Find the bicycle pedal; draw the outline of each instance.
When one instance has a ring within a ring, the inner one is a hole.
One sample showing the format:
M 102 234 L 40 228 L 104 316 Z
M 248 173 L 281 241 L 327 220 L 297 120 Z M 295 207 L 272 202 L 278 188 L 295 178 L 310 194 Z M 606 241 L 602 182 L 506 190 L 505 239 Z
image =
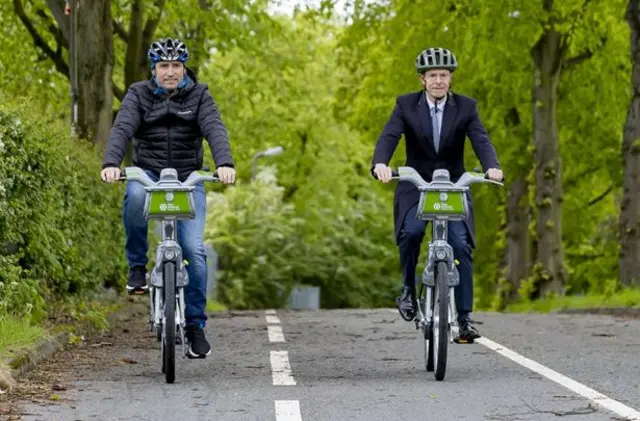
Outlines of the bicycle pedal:
M 454 338 L 453 342 L 454 341 L 457 344 L 472 344 L 474 343 L 474 339 L 470 339 Z
M 128 295 L 133 296 L 143 296 L 148 294 L 148 290 L 144 290 L 137 289 L 133 290 L 128 290 Z

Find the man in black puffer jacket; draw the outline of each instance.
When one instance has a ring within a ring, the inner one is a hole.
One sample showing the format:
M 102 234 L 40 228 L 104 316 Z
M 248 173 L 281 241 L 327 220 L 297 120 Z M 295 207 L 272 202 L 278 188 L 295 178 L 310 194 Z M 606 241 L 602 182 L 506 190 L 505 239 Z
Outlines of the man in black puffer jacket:
M 103 163 L 101 177 L 105 182 L 117 181 L 128 142 L 134 139 L 133 164 L 145 170 L 155 182 L 163 168 L 175 168 L 182 182 L 194 171 L 202 168 L 203 160 L 202 137 L 207 138 L 216 166 L 217 174 L 223 183 L 234 183 L 235 171 L 226 129 L 206 84 L 198 83 L 196 76 L 185 66 L 189 56 L 187 48 L 180 40 L 168 38 L 152 43 L 148 53 L 153 76 L 151 80 L 132 84 L 123 100 L 112 129 Z M 186 337 L 189 344 L 189 356 L 193 358 L 205 358 L 212 350 L 204 334 L 207 278 L 206 258 L 203 241 L 206 210 L 206 198 L 204 186 L 201 182 L 194 191 L 195 219 L 178 221 L 178 238 L 185 258 L 189 263 L 187 267 L 189 282 L 185 292 Z M 125 193 L 123 218 L 126 234 L 126 254 L 130 268 L 127 289 L 131 295 L 147 293 L 146 274 L 148 225 L 143 216 L 146 193 L 141 183 L 129 182 Z

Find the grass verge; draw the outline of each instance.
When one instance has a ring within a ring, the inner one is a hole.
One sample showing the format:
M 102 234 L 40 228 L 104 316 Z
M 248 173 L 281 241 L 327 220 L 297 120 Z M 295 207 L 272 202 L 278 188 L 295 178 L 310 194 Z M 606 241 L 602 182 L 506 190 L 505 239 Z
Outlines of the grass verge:
M 22 350 L 27 348 L 38 341 L 47 337 L 48 333 L 45 329 L 39 326 L 31 325 L 28 320 L 21 320 L 11 317 L 0 318 L 0 391 L 11 391 L 15 385 L 10 369 L 1 360 L 8 358 Z
M 504 312 L 537 312 L 544 313 L 558 310 L 584 308 L 584 309 L 597 308 L 640 308 L 640 289 L 625 289 L 612 294 L 569 296 L 556 296 L 533 301 L 526 301 L 514 303 L 506 306 Z

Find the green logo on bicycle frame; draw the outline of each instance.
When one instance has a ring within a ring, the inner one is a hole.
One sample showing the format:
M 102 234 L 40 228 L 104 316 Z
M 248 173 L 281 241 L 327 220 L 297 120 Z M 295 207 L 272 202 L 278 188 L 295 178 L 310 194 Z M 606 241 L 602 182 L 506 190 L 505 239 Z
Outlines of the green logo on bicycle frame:
M 432 214 L 464 214 L 464 192 L 448 191 L 427 191 L 423 207 L 423 213 Z
M 191 213 L 191 209 L 189 199 L 190 192 L 186 191 L 155 191 L 151 193 L 149 209 L 149 215 L 164 215 L 187 214 Z

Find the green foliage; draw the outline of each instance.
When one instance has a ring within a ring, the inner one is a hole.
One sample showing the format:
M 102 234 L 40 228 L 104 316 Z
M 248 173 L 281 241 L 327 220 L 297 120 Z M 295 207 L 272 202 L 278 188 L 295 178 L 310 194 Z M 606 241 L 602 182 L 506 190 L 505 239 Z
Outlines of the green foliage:
M 0 320 L 0 358 L 5 358 L 27 347 L 43 337 L 46 337 L 47 333 L 43 328 L 31 324 L 29 318 L 2 317 Z M 3 367 L 0 364 L 0 380 L 2 377 L 2 371 Z
M 533 301 L 521 301 L 510 304 L 505 308 L 505 312 L 547 312 L 565 309 L 608 308 L 631 307 L 640 307 L 640 290 L 636 289 L 625 289 L 609 288 L 608 292 L 600 293 L 578 294 L 563 296 L 555 296 Z M 613 280 L 606 283 L 614 286 L 618 284 L 617 280 Z
M 301 13 L 292 22 L 278 21 L 281 31 L 264 40 L 264 49 L 248 56 L 239 48 L 217 56 L 203 69 L 202 78 L 210 86 L 229 130 L 235 161 L 249 163 L 256 152 L 278 145 L 285 147 L 285 152 L 278 157 L 262 158 L 258 165 L 273 164 L 277 167 L 278 181 L 257 182 L 249 186 L 239 185 L 225 191 L 227 203 L 219 200 L 210 209 L 209 237 L 215 244 L 223 271 L 220 276 L 220 299 L 224 305 L 249 307 L 284 304 L 292 285 L 299 283 L 320 286 L 323 307 L 391 305 L 400 283 L 397 253 L 393 240 L 392 209 L 388 194 L 394 188 L 378 186 L 368 172 L 372 147 L 363 143 L 359 135 L 335 118 L 333 109 L 336 86 L 333 82 L 343 71 L 332 58 L 337 29 L 317 19 L 315 15 Z M 240 177 L 249 178 L 250 165 L 238 165 Z
M 617 219 L 622 172 L 619 160 L 619 146 L 628 103 L 629 55 L 629 30 L 622 14 L 624 0 L 581 3 L 556 0 L 553 13 L 544 13 L 541 1 L 479 2 L 452 0 L 441 3 L 411 1 L 353 2 L 355 13 L 343 22 L 327 14 L 328 0 L 319 9 L 276 19 L 265 14 L 266 0 L 246 3 L 224 0 L 214 2 L 180 1 L 167 1 L 155 36 L 180 36 L 188 42 L 200 80 L 208 84 L 227 125 L 240 180 L 236 187 L 212 186 L 207 239 L 215 244 L 222 269 L 219 288 L 221 305 L 242 308 L 282 305 L 295 283 L 321 286 L 324 307 L 391 305 L 401 279 L 391 221 L 393 186 L 376 183 L 367 172 L 374 145 L 398 95 L 420 89 L 414 66 L 415 54 L 432 44 L 452 48 L 461 64 L 454 77 L 453 91 L 474 97 L 507 176 L 507 188 L 473 187 L 478 247 L 474 253 L 476 308 L 505 307 L 502 294 L 510 288 L 504 284 L 505 204 L 511 181 L 529 179 L 529 195 L 521 204 L 535 215 L 531 152 L 534 106 L 531 102 L 533 67 L 531 51 L 544 29 L 554 26 L 566 40 L 565 60 L 590 52 L 589 59 L 563 69 L 558 90 L 557 116 L 564 190 L 562 227 L 570 294 L 615 290 L 617 275 Z M 2 156 L 0 199 L 8 203 L 0 211 L 1 244 L 9 251 L 0 258 L 1 297 L 0 313 L 41 313 L 48 295 L 78 293 L 97 288 L 104 278 L 115 284 L 123 271 L 122 235 L 119 217 L 121 190 L 98 182 L 98 154 L 66 142 L 63 128 L 45 135 L 55 116 L 68 120 L 68 81 L 36 47 L 8 1 L 0 4 L 4 48 L 0 53 L 0 70 L 7 75 L 0 94 L 9 97 L 28 93 L 37 113 L 20 108 L 9 111 L 21 117 L 22 126 L 7 123 L 7 105 L 2 110 L 0 128 L 12 132 Z M 278 144 L 285 147 L 283 155 L 259 159 L 258 168 L 269 163 L 278 170 L 249 185 L 253 154 Z M 38 8 L 46 9 L 46 1 L 25 2 L 25 10 L 54 51 L 56 42 Z M 126 43 L 114 35 L 114 82 L 122 86 Z M 113 20 L 128 29 L 131 1 L 113 0 Z M 534 292 L 535 280 L 545 274 L 537 266 L 530 280 L 524 280 L 520 291 L 525 298 Z M 467 170 L 479 165 L 470 147 L 465 150 Z M 156 5 L 145 2 L 144 21 L 158 15 Z M 401 142 L 390 165 L 403 164 L 404 146 Z
M 163 5 L 158 26 L 151 40 L 167 37 L 176 37 L 182 39 L 190 50 L 190 56 L 188 67 L 199 72 L 200 67 L 208 61 L 211 51 L 225 52 L 235 48 L 242 48 L 248 55 L 254 50 L 259 50 L 263 37 L 268 37 L 268 33 L 275 30 L 273 22 L 265 11 L 267 0 L 260 0 L 249 2 L 240 2 L 232 0 L 209 1 L 195 0 L 167 0 Z M 114 34 L 114 81 L 117 86 L 124 87 L 124 68 L 129 46 L 128 42 Z M 124 0 L 112 0 L 112 14 L 115 21 L 128 31 L 131 19 L 131 2 Z M 143 25 L 147 22 L 158 18 L 160 11 L 156 3 L 143 2 Z M 141 45 L 140 57 L 145 57 L 149 45 Z M 150 72 L 144 76 L 151 77 Z M 119 105 L 115 100 L 114 105 Z
M 218 282 L 218 296 L 221 302 L 235 308 L 249 308 L 259 305 L 267 305 L 282 304 L 286 297 L 285 292 L 291 288 L 298 258 L 304 254 L 302 238 L 296 237 L 296 232 L 303 224 L 303 220 L 294 216 L 295 210 L 292 205 L 282 203 L 282 187 L 277 186 L 273 180 L 260 180 L 247 186 L 239 184 L 235 187 L 228 188 L 226 194 L 216 193 L 208 193 L 208 216 L 205 239 L 212 242 L 219 256 L 218 262 L 219 270 L 216 275 Z
M 67 129 L 57 120 L 45 118 L 26 98 L 19 101 L 6 102 L 0 105 L 0 244 L 4 250 L 0 259 L 0 295 L 2 304 L 0 314 L 11 314 L 22 316 L 31 312 L 41 317 L 50 299 L 98 289 L 105 285 L 114 285 L 120 282 L 124 273 L 122 248 L 123 234 L 119 220 L 122 189 L 106 186 L 99 180 L 100 160 L 96 152 L 82 144 L 72 143 Z
M 9 1 L 0 2 L 0 37 L 3 42 L 3 47 L 0 51 L 0 71 L 4 75 L 0 89 L 0 98 L 6 97 L 11 98 L 18 96 L 32 95 L 31 100 L 35 102 L 41 115 L 56 116 L 69 119 L 70 96 L 68 79 L 57 71 L 52 61 L 48 59 L 43 52 L 35 47 L 31 36 L 14 12 L 13 2 Z M 56 44 L 53 37 L 47 30 L 42 18 L 34 19 L 36 6 L 40 6 L 45 2 L 41 0 L 35 5 L 30 2 L 22 2 L 28 16 L 32 17 L 40 33 L 55 52 Z
M 283 202 L 284 187 L 277 185 L 274 171 L 261 171 L 254 183 L 229 188 L 225 193 L 210 193 L 208 199 L 208 223 L 205 238 L 213 244 L 219 256 L 218 299 L 231 308 L 279 307 L 285 304 L 292 287 L 298 283 L 321 287 L 322 306 L 326 308 L 388 305 L 397 288 L 396 255 L 390 243 L 377 243 L 371 240 L 368 230 L 371 225 L 370 201 L 365 199 L 345 205 L 345 211 L 335 214 L 331 206 L 324 208 L 313 204 L 307 205 L 302 218 L 292 204 Z
M 510 182 L 519 179 L 528 179 L 532 166 L 530 145 L 533 131 L 531 93 L 533 69 L 531 50 L 545 28 L 552 22 L 565 38 L 567 46 L 566 60 L 591 52 L 590 58 L 563 71 L 558 93 L 557 111 L 565 194 L 563 205 L 563 236 L 570 276 L 568 291 L 583 291 L 597 287 L 603 280 L 616 275 L 617 255 L 615 216 L 617 212 L 616 194 L 605 195 L 603 200 L 590 204 L 592 200 L 611 186 L 620 186 L 619 145 L 629 96 L 628 83 L 630 66 L 628 57 L 612 51 L 628 51 L 629 31 L 622 15 L 624 1 L 590 3 L 583 11 L 581 3 L 555 2 L 552 17 L 542 12 L 542 2 L 514 1 L 505 8 L 504 2 L 482 2 L 457 1 L 420 4 L 406 0 L 364 6 L 361 2 L 353 21 L 339 41 L 340 63 L 350 71 L 341 81 L 336 112 L 345 117 L 353 129 L 362 131 L 372 143 L 381 131 L 397 95 L 420 89 L 413 62 L 420 50 L 435 45 L 450 48 L 457 56 L 460 66 L 454 75 L 453 91 L 477 98 L 480 116 L 486 126 L 506 174 L 507 188 L 500 191 L 483 187 L 473 189 L 478 247 L 474 254 L 474 278 L 476 286 L 476 305 L 485 309 L 504 288 L 498 288 L 498 280 L 503 278 L 504 222 L 495 205 L 504 203 Z M 600 251 L 588 260 L 573 251 L 591 246 Z M 478 165 L 472 149 L 466 148 L 467 169 Z M 399 147 L 394 158 L 396 166 L 404 151 Z M 531 198 L 536 194 L 533 186 L 529 190 Z M 498 297 L 493 305 L 502 305 Z

